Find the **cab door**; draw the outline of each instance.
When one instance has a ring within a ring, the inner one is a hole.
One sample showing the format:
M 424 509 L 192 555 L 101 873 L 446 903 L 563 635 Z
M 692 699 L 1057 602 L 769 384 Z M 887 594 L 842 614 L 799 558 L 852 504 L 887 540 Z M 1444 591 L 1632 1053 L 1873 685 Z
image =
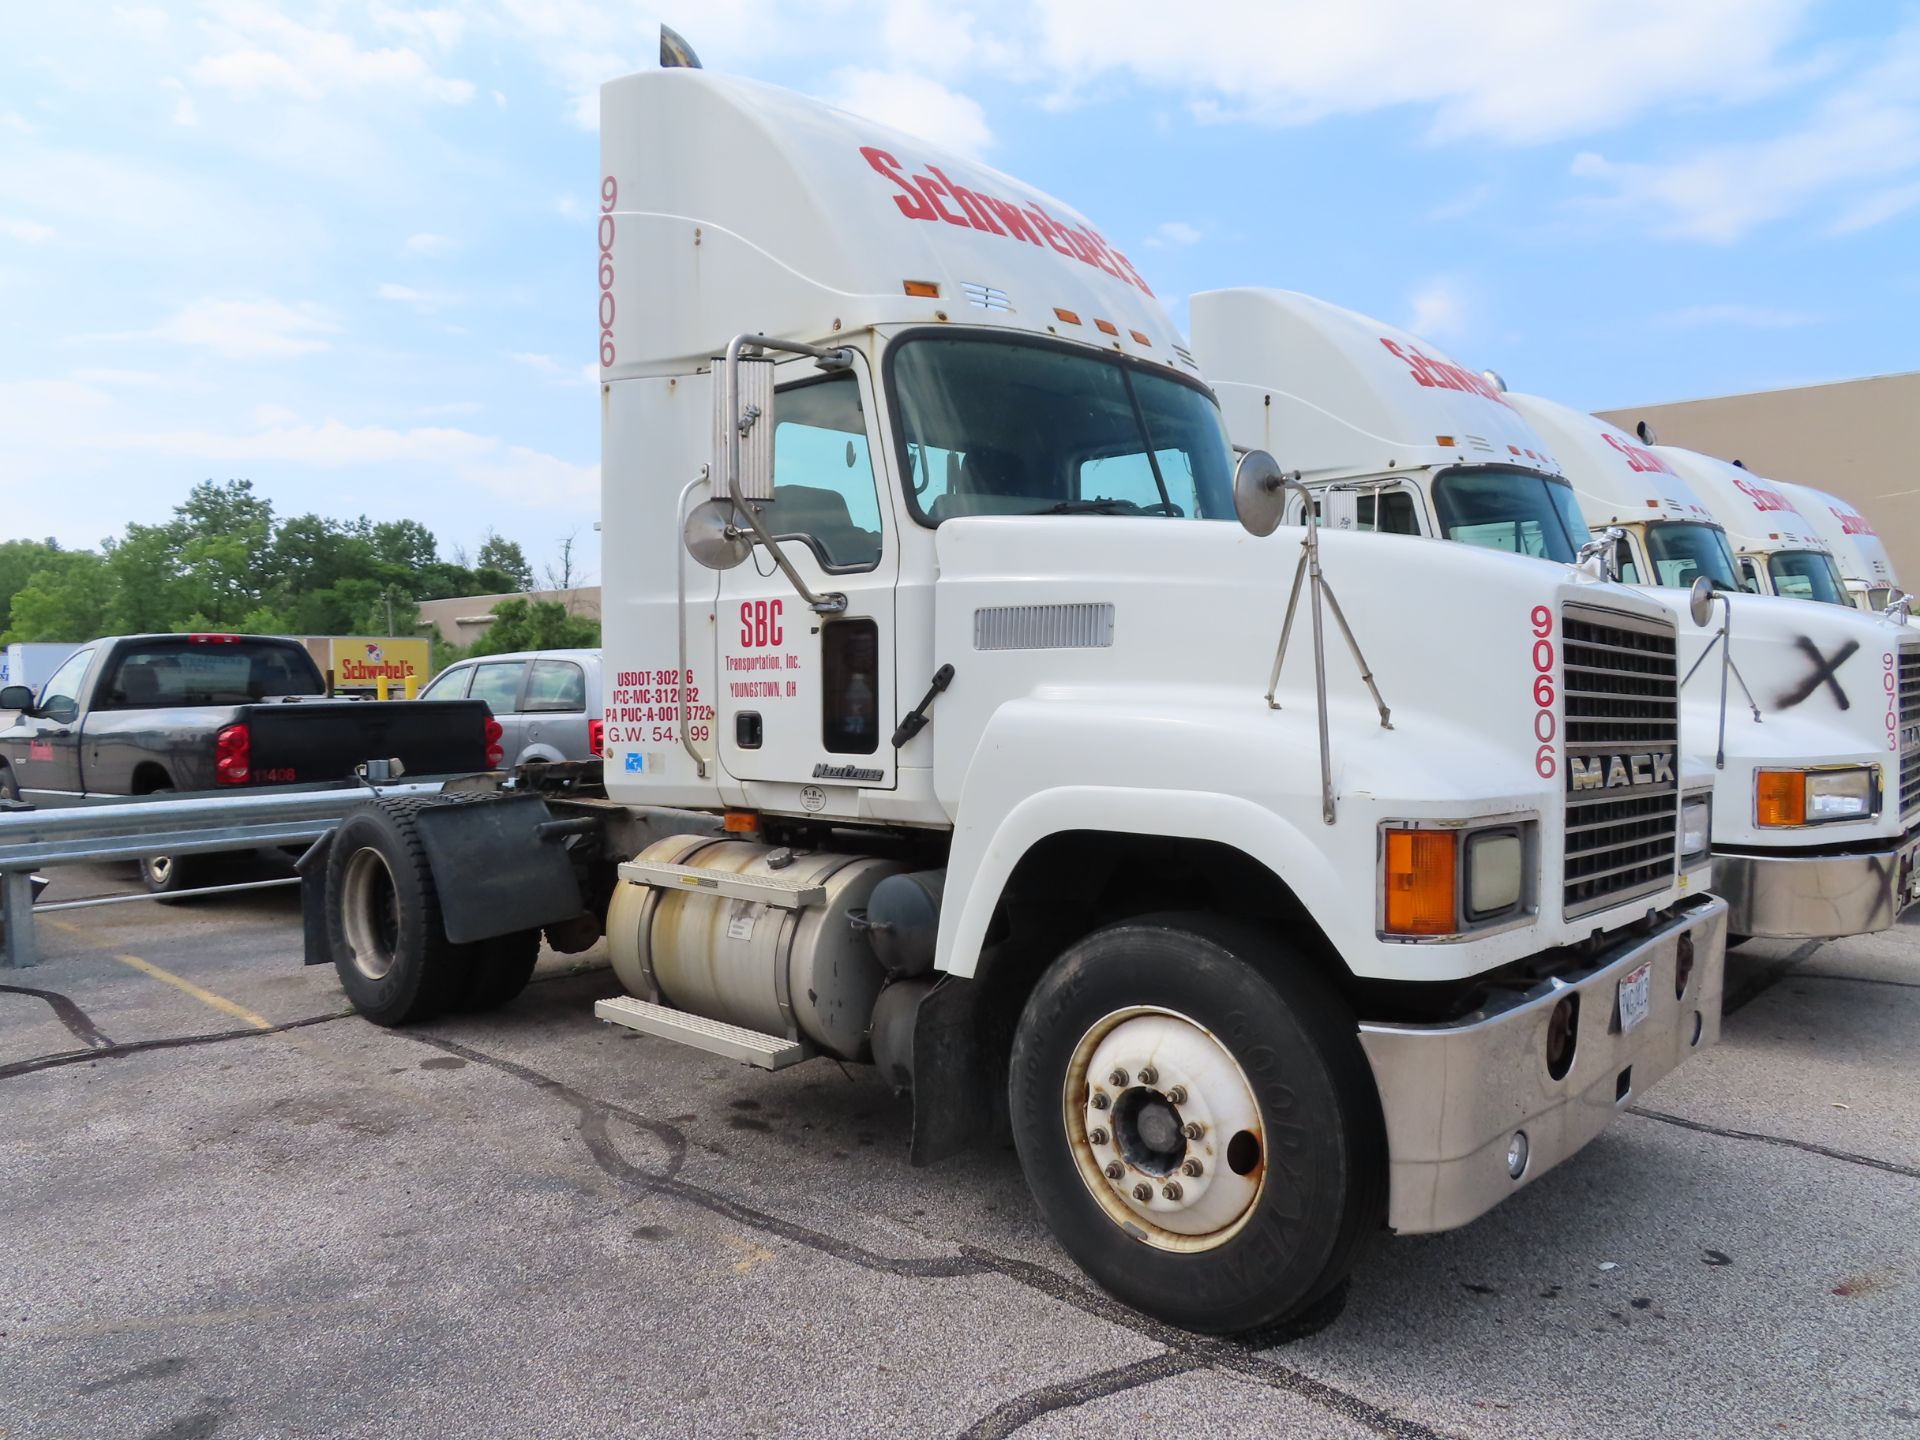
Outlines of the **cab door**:
M 782 364 L 776 374 L 773 501 L 760 506 L 761 519 L 810 590 L 847 596 L 844 613 L 819 615 L 800 596 L 761 544 L 745 562 L 721 573 L 715 618 L 717 662 L 712 695 L 717 753 L 728 775 L 745 782 L 782 782 L 812 787 L 800 796 L 804 808 L 845 814 L 855 808 L 850 788 L 892 788 L 895 783 L 896 676 L 894 592 L 900 553 L 880 491 L 879 436 L 869 376 L 860 358 L 848 371 L 823 372 L 808 358 Z M 785 797 L 762 796 L 760 802 L 779 809 Z
M 43 687 L 36 701 L 37 716 L 22 715 L 9 737 L 8 756 L 16 780 L 26 798 L 69 796 L 82 792 L 80 698 L 95 652 L 89 647 L 67 658 Z

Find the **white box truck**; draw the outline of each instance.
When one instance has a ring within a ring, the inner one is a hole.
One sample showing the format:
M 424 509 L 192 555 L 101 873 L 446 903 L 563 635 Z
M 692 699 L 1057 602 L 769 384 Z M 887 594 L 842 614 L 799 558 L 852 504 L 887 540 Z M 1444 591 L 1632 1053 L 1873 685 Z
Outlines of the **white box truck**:
M 1914 897 L 1920 814 L 1920 650 L 1902 626 L 1831 607 L 1743 594 L 1728 536 L 1704 500 L 1676 474 L 1676 457 L 1593 417 L 1535 397 L 1507 393 L 1497 376 L 1471 371 L 1414 335 L 1297 292 L 1231 289 L 1192 297 L 1193 346 L 1214 384 L 1237 444 L 1276 447 L 1320 500 L 1324 524 L 1445 538 L 1572 562 L 1589 542 L 1590 526 L 1619 532 L 1597 546 L 1674 619 L 1680 643 L 1683 731 L 1712 767 L 1713 890 L 1729 901 L 1733 936 L 1839 936 L 1887 929 Z M 1807 549 L 1798 524 L 1790 526 L 1794 574 L 1827 555 Z M 1569 773 L 1570 803 L 1579 804 L 1594 776 L 1587 767 Z M 1705 624 L 1694 617 L 1696 581 L 1714 594 Z M 1750 543 L 1778 543 L 1756 528 Z
M 507 999 L 525 980 L 538 933 L 571 950 L 606 934 L 624 994 L 595 1007 L 611 1024 L 771 1069 L 817 1056 L 873 1063 L 913 1104 L 912 1159 L 927 1163 L 1009 1130 L 1041 1213 L 1077 1263 L 1126 1303 L 1195 1330 L 1238 1332 L 1300 1313 L 1339 1287 L 1369 1236 L 1461 1226 L 1584 1147 L 1629 1100 L 1719 1035 L 1725 905 L 1683 886 L 1675 622 L 1661 604 L 1569 568 L 1471 550 L 1276 527 L 1288 484 L 1265 456 L 1235 462 L 1215 401 L 1167 314 L 1132 264 L 1070 207 L 1003 174 L 778 89 L 675 67 L 603 88 L 599 246 L 607 752 L 604 775 L 556 764 L 477 781 L 445 802 L 370 802 L 307 859 L 309 960 L 333 962 L 355 1006 L 381 1024 Z M 1576 764 L 1614 772 L 1605 795 L 1573 804 L 1562 778 Z

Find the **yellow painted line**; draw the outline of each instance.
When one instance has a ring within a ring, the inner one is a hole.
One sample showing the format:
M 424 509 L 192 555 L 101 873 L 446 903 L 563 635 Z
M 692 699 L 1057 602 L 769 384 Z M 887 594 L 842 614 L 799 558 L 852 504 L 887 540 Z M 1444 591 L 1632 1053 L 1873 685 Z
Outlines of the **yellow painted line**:
M 268 1030 L 275 1028 L 273 1022 L 246 1008 L 140 957 L 129 954 L 113 954 L 113 959 L 177 989 L 219 1012 L 259 1029 Z

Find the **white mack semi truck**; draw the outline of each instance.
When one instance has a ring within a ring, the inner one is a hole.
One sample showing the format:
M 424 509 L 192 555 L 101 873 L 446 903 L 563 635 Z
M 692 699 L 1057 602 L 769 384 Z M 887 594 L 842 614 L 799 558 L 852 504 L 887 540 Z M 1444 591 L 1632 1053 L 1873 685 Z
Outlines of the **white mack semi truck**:
M 1591 548 L 1664 608 L 1678 628 L 1684 733 L 1712 776 L 1712 889 L 1730 903 L 1729 929 L 1736 938 L 1835 936 L 1887 929 L 1914 897 L 1920 814 L 1920 653 L 1901 626 L 1824 606 L 1743 594 L 1727 534 L 1703 500 L 1676 473 L 1669 450 L 1649 446 L 1599 419 L 1535 397 L 1507 393 L 1499 377 L 1471 371 L 1413 335 L 1294 291 L 1229 290 L 1192 297 L 1193 342 L 1239 445 L 1280 445 L 1319 501 L 1322 524 L 1444 538 L 1569 561 Z M 1568 779 L 1576 788 L 1594 778 L 1586 769 Z
M 1685 448 L 1654 443 L 1649 430 L 1647 448 L 1693 489 L 1724 527 L 1739 570 L 1742 588 L 1752 593 L 1852 608 L 1832 547 L 1777 483 L 1735 464 Z
M 1621 1107 L 1719 1034 L 1726 907 L 1683 886 L 1675 622 L 1636 591 L 1522 557 L 1277 527 L 1289 483 L 1267 456 L 1235 461 L 1215 402 L 1168 316 L 1133 266 L 1071 207 L 1001 174 L 791 94 L 682 67 L 615 81 L 603 88 L 599 244 L 607 754 L 604 768 L 538 765 L 436 802 L 371 801 L 307 859 L 309 961 L 333 963 L 355 1006 L 383 1025 L 504 1000 L 525 981 L 532 936 L 575 951 L 606 935 L 623 994 L 595 1006 L 606 1022 L 771 1069 L 817 1056 L 868 1062 L 912 1100 L 912 1160 L 928 1163 L 1009 1128 L 1037 1204 L 1072 1258 L 1125 1302 L 1189 1328 L 1235 1333 L 1297 1314 L 1337 1289 L 1371 1236 L 1459 1227 L 1583 1148 Z M 1569 796 L 1563 778 L 1577 764 L 1624 778 L 1599 795 Z
M 1820 538 L 1826 541 L 1834 556 L 1851 604 L 1870 613 L 1883 612 L 1901 593 L 1889 550 L 1870 521 L 1851 504 L 1839 497 L 1810 486 L 1788 482 L 1775 482 Z

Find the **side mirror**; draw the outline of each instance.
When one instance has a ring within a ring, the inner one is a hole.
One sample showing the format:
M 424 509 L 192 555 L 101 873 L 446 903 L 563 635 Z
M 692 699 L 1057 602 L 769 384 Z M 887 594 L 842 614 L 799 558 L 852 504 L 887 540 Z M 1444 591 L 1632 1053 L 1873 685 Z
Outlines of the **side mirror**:
M 1610 526 L 1596 534 L 1577 551 L 1575 564 L 1582 567 L 1597 559 L 1600 563 L 1598 570 L 1599 577 L 1611 581 L 1618 581 L 1618 546 L 1625 538 L 1625 531 L 1619 527 Z
M 775 427 L 774 362 L 770 356 L 731 355 L 727 360 L 714 362 L 712 376 L 715 420 L 711 494 L 721 502 L 736 497 L 743 501 L 771 502 L 774 497 L 774 431 Z M 732 468 L 735 436 L 738 448 L 738 470 Z M 729 396 L 729 375 L 734 393 Z
M 712 570 L 732 569 L 747 559 L 751 552 L 751 538 L 736 525 L 731 503 L 720 500 L 708 500 L 694 507 L 688 514 L 683 527 L 683 542 L 688 553 L 699 565 Z
M 1358 495 L 1351 491 L 1336 491 L 1325 491 L 1320 498 L 1319 524 L 1321 529 L 1351 532 L 1359 528 L 1358 513 Z
M 1270 536 L 1281 522 L 1286 506 L 1286 485 L 1288 477 L 1271 454 L 1258 449 L 1246 452 L 1238 462 L 1234 475 L 1233 490 L 1236 515 L 1245 530 L 1258 537 Z
M 1705 627 L 1711 622 L 1715 590 L 1707 577 L 1699 575 L 1692 584 L 1689 593 L 1689 613 L 1696 626 Z
M 34 704 L 34 693 L 30 688 L 24 685 L 13 684 L 0 687 L 0 710 L 15 710 L 25 713 L 31 712 Z

